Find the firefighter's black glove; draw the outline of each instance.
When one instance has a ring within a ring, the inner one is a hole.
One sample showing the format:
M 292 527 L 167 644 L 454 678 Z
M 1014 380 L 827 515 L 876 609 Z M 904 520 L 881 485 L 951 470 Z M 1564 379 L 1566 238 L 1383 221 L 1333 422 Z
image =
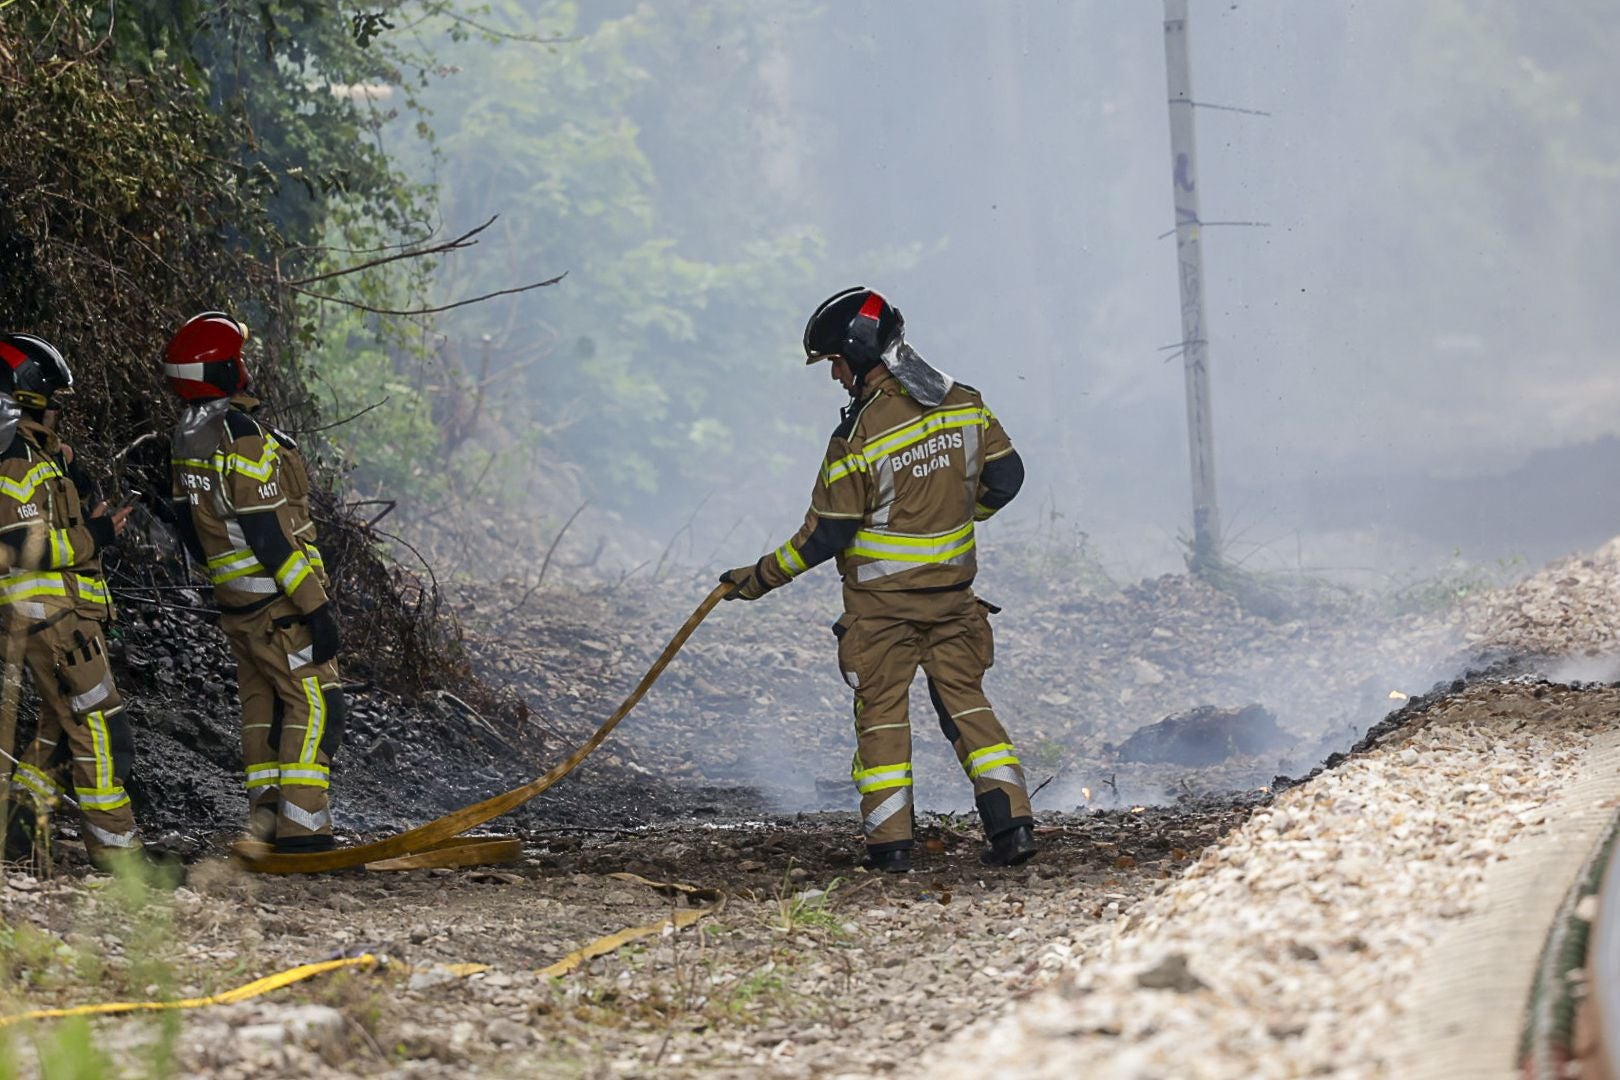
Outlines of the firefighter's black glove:
M 758 574 L 757 563 L 725 572 L 720 578 L 721 582 L 735 585 L 738 587 L 725 596 L 727 601 L 739 599 L 747 601 L 757 600 L 771 589 Z
M 338 624 L 330 603 L 324 603 L 305 618 L 312 635 L 312 663 L 316 665 L 324 664 L 337 656 L 340 645 L 340 633 Z

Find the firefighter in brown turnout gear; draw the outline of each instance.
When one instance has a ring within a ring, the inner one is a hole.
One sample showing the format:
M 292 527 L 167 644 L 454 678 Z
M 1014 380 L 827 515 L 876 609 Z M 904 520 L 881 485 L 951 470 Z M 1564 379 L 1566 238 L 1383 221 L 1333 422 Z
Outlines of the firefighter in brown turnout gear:
M 980 857 L 988 865 L 1017 865 L 1036 853 L 1025 776 L 1013 746 L 982 690 L 983 675 L 994 659 L 989 614 L 999 610 L 974 596 L 975 526 L 1009 503 L 1023 483 L 1023 466 L 1002 427 L 977 392 L 930 367 L 905 341 L 902 314 L 874 291 L 853 287 L 826 300 L 809 319 L 803 340 L 808 363 L 831 360 L 833 376 L 851 394 L 813 487 L 805 523 L 793 537 L 753 565 L 729 571 L 721 578 L 738 586 L 728 599 L 754 600 L 831 557 L 843 578 L 844 612 L 834 625 L 840 669 L 853 690 L 857 747 L 851 775 L 859 794 L 869 867 L 898 873 L 910 870 L 913 814 L 909 689 L 919 665 L 926 673 L 931 701 L 972 787 L 989 846 Z
M 71 475 L 53 424 L 62 400 L 72 386 L 72 375 L 60 352 L 44 340 L 29 334 L 0 335 L 0 558 L 10 569 L 0 580 L 0 606 L 8 681 L 19 663 L 27 668 L 40 702 L 37 735 L 17 763 L 10 782 L 13 794 L 28 793 L 32 806 L 14 821 L 8 835 L 8 855 L 20 858 L 33 839 L 30 826 L 66 795 L 57 776 L 69 765 L 74 801 L 82 812 L 85 844 L 93 864 L 105 869 L 142 852 L 125 784 L 135 756 L 133 738 L 109 667 L 104 629 L 111 616 L 110 597 L 101 574 L 101 554 L 121 532 L 130 511 L 126 507 L 108 515 L 104 503 L 88 515 L 80 502 L 80 486 Z
M 259 402 L 247 394 L 249 376 L 242 356 L 247 329 L 225 313 L 205 312 L 186 322 L 168 343 L 163 371 L 170 387 L 186 404 L 172 443 L 172 492 L 180 531 L 190 553 L 205 569 L 237 667 L 249 833 L 283 852 L 322 851 L 333 847 L 328 768 L 341 737 L 345 708 L 335 660 L 339 647 L 339 627 L 326 592 L 327 580 L 310 511 L 308 473 L 292 439 L 254 418 Z

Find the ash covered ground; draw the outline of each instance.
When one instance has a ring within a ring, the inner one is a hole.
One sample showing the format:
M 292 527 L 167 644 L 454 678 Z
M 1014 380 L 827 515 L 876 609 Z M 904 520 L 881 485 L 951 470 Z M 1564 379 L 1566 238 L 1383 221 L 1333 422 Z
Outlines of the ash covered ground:
M 980 591 L 1006 605 L 991 688 L 1039 784 L 1041 858 L 1011 873 L 983 870 L 964 784 L 922 706 L 916 736 L 924 802 L 916 873 L 896 880 L 857 869 L 860 840 L 844 774 L 851 736 L 826 626 L 837 613 L 835 591 L 806 582 L 754 605 L 724 604 L 609 743 L 568 780 L 498 826 L 523 835 L 524 860 L 510 868 L 259 878 L 214 855 L 239 817 L 231 693 L 216 632 L 194 613 L 127 603 L 117 650 L 141 736 L 141 820 L 181 832 L 197 853 L 187 888 L 130 913 L 80 865 L 48 882 L 13 871 L 0 892 L 0 915 L 18 937 L 50 946 L 17 950 L 0 983 L 4 1011 L 147 995 L 154 966 L 175 994 L 209 993 L 296 964 L 362 948 L 389 956 L 387 967 L 324 979 L 238 1005 L 189 1013 L 176 1031 L 144 1017 L 99 1021 L 97 1043 L 113 1053 L 168 1056 L 172 1073 L 214 1076 L 490 1075 L 863 1076 L 903 1073 L 1039 991 L 1108 959 L 1098 944 L 1130 930 L 1137 914 L 1198 873 L 1271 807 L 1277 772 L 1303 776 L 1328 754 L 1449 710 L 1463 717 L 1500 698 L 1489 673 L 1454 679 L 1492 655 L 1555 652 L 1597 671 L 1603 642 L 1560 628 L 1576 580 L 1591 611 L 1620 572 L 1620 556 L 1561 565 L 1470 607 L 1406 613 L 1339 593 L 1288 606 L 1172 576 L 1106 591 L 986 583 Z M 356 722 L 337 774 L 340 824 L 356 834 L 417 822 L 534 776 L 609 714 L 709 584 L 698 575 L 656 584 L 529 594 L 495 583 L 453 595 L 483 677 L 510 686 L 532 709 L 521 726 L 477 715 L 456 695 L 430 695 L 414 705 L 372 688 L 355 694 Z M 538 970 L 600 935 L 657 921 L 689 903 L 624 877 L 697 884 L 726 903 L 686 932 L 656 934 L 553 980 Z M 1118 978 L 1141 993 L 1207 994 L 1208 977 L 1149 986 L 1132 958 Z M 1608 705 L 1578 688 L 1548 697 L 1549 723 Z M 1277 802 L 1300 806 L 1341 771 L 1333 768 Z M 469 978 L 443 966 L 466 961 L 489 966 Z M 1524 709 L 1542 709 L 1542 690 L 1524 686 Z M 1347 982 L 1329 965 L 1324 1001 Z M 1238 1054 L 1232 1075 L 1253 1075 L 1254 1058 Z M 1124 760 L 1178 755 L 1204 764 Z M 1189 945 L 1193 973 L 1213 962 Z M 1433 774 L 1472 776 L 1459 760 Z M 1199 737 L 1174 739 L 1169 716 Z
M 995 619 L 998 658 L 986 686 L 1020 750 L 1041 811 L 1117 808 L 1265 787 L 1278 775 L 1301 775 L 1354 740 L 1409 696 L 1476 666 L 1484 646 L 1468 639 L 1468 614 L 1456 605 L 1418 612 L 1332 589 L 1292 595 L 1219 589 L 1185 576 L 1165 576 L 1114 589 L 996 575 L 992 567 L 978 591 L 1005 608 Z M 839 612 L 837 581 L 823 573 L 750 604 L 722 604 L 609 742 L 569 778 L 511 817 L 509 824 L 615 827 L 854 808 L 846 767 L 853 747 L 848 694 L 837 673 L 830 625 Z M 367 835 L 399 829 L 519 784 L 544 770 L 612 711 L 710 586 L 707 578 L 688 574 L 659 581 L 528 593 L 513 582 L 455 586 L 446 598 L 462 622 L 473 667 L 486 684 L 508 690 L 529 708 L 525 719 L 482 715 L 465 702 L 473 693 L 431 692 L 414 702 L 367 683 L 350 683 L 350 728 L 333 772 L 339 829 Z M 206 840 L 235 828 L 244 806 L 237 771 L 236 710 L 228 652 L 193 592 L 123 594 L 112 650 L 138 738 L 138 764 L 132 790 L 144 826 Z M 919 806 L 948 813 L 969 809 L 969 791 L 935 722 L 920 678 L 912 696 Z

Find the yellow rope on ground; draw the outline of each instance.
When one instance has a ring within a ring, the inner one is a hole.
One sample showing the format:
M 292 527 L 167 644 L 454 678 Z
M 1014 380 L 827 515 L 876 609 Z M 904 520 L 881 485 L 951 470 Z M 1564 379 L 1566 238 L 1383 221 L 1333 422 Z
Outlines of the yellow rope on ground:
M 166 1001 L 114 1002 L 53 1009 L 40 1009 L 0 1018 L 0 1028 L 22 1021 L 135 1012 L 187 1009 L 241 1002 L 333 970 L 351 967 L 375 967 L 380 961 L 370 953 L 354 957 L 302 965 L 258 979 L 239 987 L 210 996 Z

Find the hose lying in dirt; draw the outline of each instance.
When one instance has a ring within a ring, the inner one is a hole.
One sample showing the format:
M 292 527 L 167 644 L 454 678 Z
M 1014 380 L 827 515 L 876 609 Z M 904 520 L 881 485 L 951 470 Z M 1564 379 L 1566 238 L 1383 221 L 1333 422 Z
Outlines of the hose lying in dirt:
M 560 977 L 573 971 L 590 959 L 613 952 L 629 942 L 686 928 L 703 918 L 724 910 L 727 900 L 726 895 L 716 890 L 675 883 L 655 882 L 631 873 L 623 872 L 607 875 L 613 878 L 647 886 L 668 895 L 680 894 L 692 899 L 703 899 L 712 901 L 707 907 L 675 910 L 665 919 L 653 924 L 629 927 L 596 939 L 536 973 L 543 977 Z
M 416 855 L 453 861 L 462 845 L 488 842 L 489 838 L 470 838 L 457 842 L 463 833 L 528 802 L 563 779 L 584 761 L 643 697 L 705 617 L 736 586 L 726 583 L 718 584 L 677 631 L 631 693 L 595 732 L 558 765 L 533 781 L 397 835 L 369 843 L 325 852 L 302 854 L 275 853 L 267 843 L 241 840 L 232 846 L 234 854 L 246 869 L 260 873 L 319 873 Z M 454 861 L 428 862 L 415 865 L 459 865 Z
M 366 953 L 362 955 L 297 966 L 215 995 L 166 1001 L 114 1002 L 59 1008 L 34 1010 L 0 1018 L 0 1028 L 25 1020 L 51 1019 L 81 1016 L 121 1014 L 134 1012 L 197 1008 L 244 1001 L 333 970 L 350 967 L 375 967 L 380 961 L 376 956 Z
M 353 967 L 372 969 L 390 963 L 385 957 L 363 954 L 296 966 L 214 995 L 163 1001 L 112 1002 L 33 1010 L 0 1018 L 0 1029 L 22 1021 L 200 1008 L 242 1002 L 334 970 Z M 712 901 L 707 907 L 674 911 L 668 918 L 651 925 L 630 927 L 597 939 L 536 973 L 545 977 L 559 977 L 572 971 L 588 960 L 617 950 L 628 942 L 656 934 L 682 929 L 724 909 L 727 897 L 721 891 L 677 883 L 657 882 L 623 871 L 608 876 L 646 886 L 665 894 Z M 479 962 L 440 965 L 458 979 L 489 971 L 489 966 Z

